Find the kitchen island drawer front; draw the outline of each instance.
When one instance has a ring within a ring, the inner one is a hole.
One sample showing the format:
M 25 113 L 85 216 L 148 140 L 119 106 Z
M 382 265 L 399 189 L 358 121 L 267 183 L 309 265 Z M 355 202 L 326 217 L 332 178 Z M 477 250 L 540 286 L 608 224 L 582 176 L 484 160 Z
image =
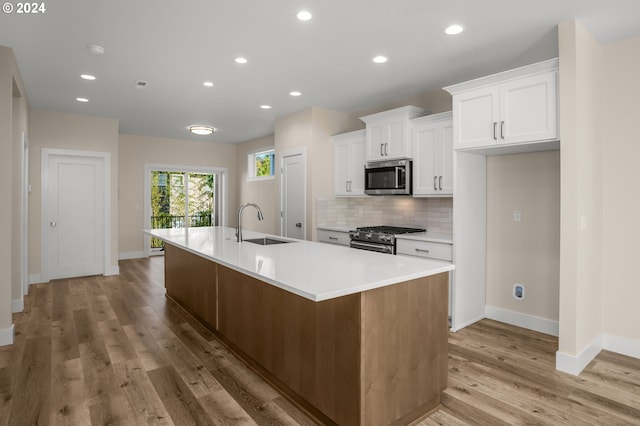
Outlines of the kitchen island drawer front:
M 349 246 L 350 240 L 348 232 L 333 231 L 318 229 L 318 241 L 328 243 Z
M 428 258 L 449 261 L 453 261 L 453 255 L 452 244 L 439 243 L 422 241 L 398 239 L 397 242 L 397 255 L 408 255 Z

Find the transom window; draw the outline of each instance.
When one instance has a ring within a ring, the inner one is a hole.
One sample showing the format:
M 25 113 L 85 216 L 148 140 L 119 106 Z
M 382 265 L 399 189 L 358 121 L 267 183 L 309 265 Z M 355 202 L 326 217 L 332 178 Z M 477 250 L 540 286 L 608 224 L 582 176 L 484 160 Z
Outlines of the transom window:
M 258 151 L 250 152 L 248 155 L 248 171 L 247 180 L 258 180 L 273 179 L 275 171 L 275 151 L 272 147 L 268 149 L 262 149 Z

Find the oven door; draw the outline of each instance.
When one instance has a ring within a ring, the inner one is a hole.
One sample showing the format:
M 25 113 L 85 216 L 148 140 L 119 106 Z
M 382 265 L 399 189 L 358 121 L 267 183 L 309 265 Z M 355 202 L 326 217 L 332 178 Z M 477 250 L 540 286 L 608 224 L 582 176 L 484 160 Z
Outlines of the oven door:
M 370 243 L 359 241 L 350 241 L 350 247 L 353 248 L 384 253 L 390 254 L 394 254 L 394 245 L 388 245 L 382 244 Z
M 371 163 L 365 167 L 365 194 L 370 195 L 411 195 L 411 162 L 407 160 L 400 160 L 398 161 L 393 161 L 377 163 Z

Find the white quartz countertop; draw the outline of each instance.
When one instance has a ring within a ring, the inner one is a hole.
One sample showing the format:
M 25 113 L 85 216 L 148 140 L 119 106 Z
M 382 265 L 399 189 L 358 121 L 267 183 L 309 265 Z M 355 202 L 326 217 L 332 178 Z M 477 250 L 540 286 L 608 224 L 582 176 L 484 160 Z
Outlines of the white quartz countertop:
M 235 229 L 226 227 L 200 227 L 196 228 L 163 229 L 145 230 L 144 232 L 193 253 L 313 301 L 321 301 L 395 284 L 405 281 L 454 270 L 453 264 L 441 261 L 385 254 L 317 242 L 298 240 L 269 235 L 270 238 L 291 241 L 291 243 L 264 246 L 245 241 L 238 243 L 235 236 Z M 243 230 L 243 239 L 258 238 L 265 236 L 264 234 Z
M 426 231 L 428 232 L 418 233 L 402 234 L 396 235 L 396 239 L 400 239 L 420 241 L 432 242 L 448 244 L 453 244 L 453 238 L 452 234 L 440 233 L 432 232 Z

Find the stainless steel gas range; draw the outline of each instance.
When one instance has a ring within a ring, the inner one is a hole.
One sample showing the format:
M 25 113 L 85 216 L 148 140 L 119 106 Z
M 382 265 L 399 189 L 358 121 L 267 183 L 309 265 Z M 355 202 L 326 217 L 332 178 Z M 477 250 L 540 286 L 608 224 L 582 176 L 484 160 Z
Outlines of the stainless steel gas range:
M 396 254 L 396 235 L 410 233 L 426 232 L 424 228 L 417 228 L 390 226 L 372 226 L 370 227 L 359 227 L 354 230 L 349 232 L 350 242 L 350 247 L 360 249 L 391 254 Z

